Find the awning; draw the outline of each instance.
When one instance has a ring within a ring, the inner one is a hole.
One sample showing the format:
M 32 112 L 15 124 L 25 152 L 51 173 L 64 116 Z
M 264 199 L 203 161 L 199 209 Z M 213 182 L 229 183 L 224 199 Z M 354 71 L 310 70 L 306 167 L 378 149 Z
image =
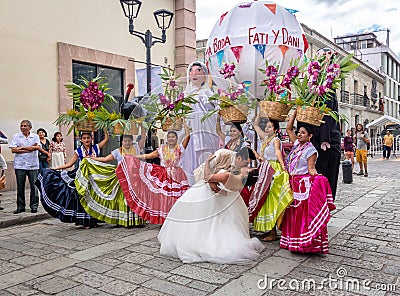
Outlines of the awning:
M 400 124 L 400 120 L 390 116 L 386 115 L 383 116 L 371 122 L 366 125 L 366 128 L 375 128 L 384 126 L 389 123 Z

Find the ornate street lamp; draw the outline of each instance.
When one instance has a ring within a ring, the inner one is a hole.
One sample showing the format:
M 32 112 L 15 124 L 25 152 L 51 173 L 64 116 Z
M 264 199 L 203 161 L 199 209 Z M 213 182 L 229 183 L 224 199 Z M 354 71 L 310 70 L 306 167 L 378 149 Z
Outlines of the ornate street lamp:
M 129 30 L 130 34 L 135 36 L 141 39 L 145 46 L 146 50 L 146 77 L 147 81 L 146 86 L 147 86 L 146 90 L 148 95 L 150 94 L 151 90 L 151 48 L 154 44 L 159 43 L 166 43 L 166 30 L 170 27 L 174 13 L 165 9 L 161 9 L 157 10 L 153 13 L 158 26 L 161 30 L 162 34 L 161 38 L 153 35 L 149 29 L 144 32 L 145 33 L 134 30 L 134 26 L 133 21 L 138 15 L 142 2 L 138 0 L 120 0 L 123 11 L 125 15 L 129 20 Z M 151 132 L 149 129 L 147 138 L 145 152 L 147 153 L 152 152 L 151 141 Z
M 140 10 L 142 3 L 141 1 L 137 0 L 120 0 L 120 3 L 124 12 L 125 16 L 130 19 L 132 18 L 132 19 L 136 18 Z

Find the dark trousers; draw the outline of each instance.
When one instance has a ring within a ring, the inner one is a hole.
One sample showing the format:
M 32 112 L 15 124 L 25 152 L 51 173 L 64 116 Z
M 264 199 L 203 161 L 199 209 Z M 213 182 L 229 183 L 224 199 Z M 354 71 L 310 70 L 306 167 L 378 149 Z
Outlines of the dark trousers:
M 325 150 L 327 151 L 318 150 L 318 156 L 316 164 L 316 169 L 318 173 L 323 175 L 328 179 L 332 192 L 333 199 L 335 200 L 337 185 L 339 172 L 341 155 L 338 151 L 330 149 Z
M 391 147 L 384 145 L 383 146 L 383 158 L 390 158 L 391 151 Z
M 15 172 L 17 184 L 17 210 L 25 210 L 25 188 L 26 178 L 27 176 L 29 181 L 30 187 L 30 206 L 31 210 L 38 208 L 39 198 L 38 192 L 34 184 L 37 178 L 38 174 L 38 170 L 33 170 L 15 169 Z

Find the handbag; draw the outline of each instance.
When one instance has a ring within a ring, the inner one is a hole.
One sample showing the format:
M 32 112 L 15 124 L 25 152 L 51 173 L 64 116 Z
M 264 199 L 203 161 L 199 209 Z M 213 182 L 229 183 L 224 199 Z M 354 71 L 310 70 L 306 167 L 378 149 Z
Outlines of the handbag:
M 0 144 L 8 144 L 8 139 L 6 135 L 0 130 Z

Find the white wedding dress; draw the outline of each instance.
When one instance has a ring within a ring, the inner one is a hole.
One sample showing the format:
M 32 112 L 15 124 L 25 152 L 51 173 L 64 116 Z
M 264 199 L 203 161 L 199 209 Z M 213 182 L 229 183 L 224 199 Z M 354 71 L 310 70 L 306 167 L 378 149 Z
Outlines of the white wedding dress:
M 245 264 L 258 259 L 260 253 L 264 248 L 263 244 L 256 238 L 250 238 L 249 231 L 248 213 L 247 208 L 239 192 L 228 191 L 221 183 L 220 186 L 227 194 L 214 193 L 210 188 L 208 183 L 198 182 L 178 199 L 170 211 L 157 237 L 161 245 L 160 254 L 181 259 L 185 263 L 200 262 L 204 261 L 223 264 Z

